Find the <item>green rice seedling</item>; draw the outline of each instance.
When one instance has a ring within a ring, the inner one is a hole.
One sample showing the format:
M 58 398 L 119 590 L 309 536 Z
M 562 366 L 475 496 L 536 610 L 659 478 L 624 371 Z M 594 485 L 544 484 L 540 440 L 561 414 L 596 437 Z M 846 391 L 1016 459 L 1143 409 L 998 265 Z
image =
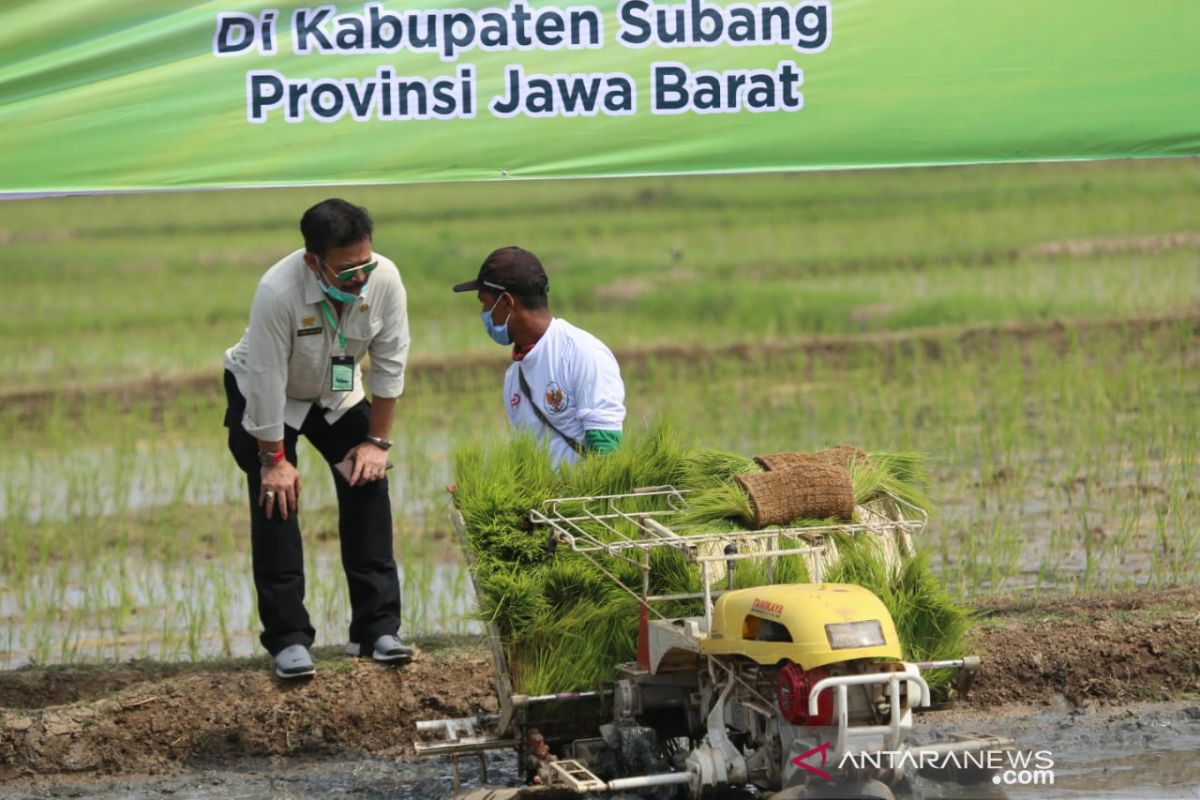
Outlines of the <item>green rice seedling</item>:
M 562 486 L 570 496 L 591 496 L 628 493 L 640 488 L 665 485 L 672 483 L 687 452 L 687 443 L 668 414 L 655 419 L 645 430 L 633 430 L 619 450 L 602 458 L 588 458 L 562 470 Z
M 550 606 L 543 593 L 543 587 L 538 576 L 521 568 L 511 571 L 496 568 L 478 580 L 481 596 L 481 611 L 483 619 L 496 625 L 504 635 L 527 630 L 534 627 L 550 615 Z
M 868 454 L 867 460 L 854 460 L 850 469 L 856 503 L 864 504 L 885 493 L 928 512 L 932 510 L 933 502 L 928 494 L 929 478 L 926 466 L 926 458 L 922 453 L 874 451 Z
M 779 584 L 793 584 L 808 583 L 812 580 L 807 562 L 804 556 L 799 555 L 782 556 L 774 560 L 772 567 L 773 573 L 773 582 Z M 787 549 L 805 546 L 809 543 L 792 537 L 780 537 L 779 541 L 780 549 Z
M 695 449 L 686 454 L 681 460 L 678 476 L 675 480 L 677 486 L 686 487 L 694 492 L 725 487 L 737 475 L 760 471 L 759 465 L 752 459 L 733 453 L 712 449 Z M 693 497 L 689 502 L 693 506 L 698 500 Z
M 890 589 L 892 577 L 885 562 L 876 551 L 874 543 L 868 537 L 834 532 L 825 536 L 826 544 L 837 551 L 837 559 L 825 573 L 825 582 L 830 583 L 848 583 L 862 586 L 881 596 Z
M 577 606 L 560 616 L 553 617 L 522 633 L 511 642 L 510 653 L 518 657 L 512 668 L 518 684 L 527 693 L 536 694 L 591 689 L 601 680 L 610 680 L 616 665 L 634 659 L 636 652 L 638 611 L 639 604 L 635 597 L 622 593 L 613 596 L 609 603 L 603 606 Z
M 970 626 L 969 611 L 952 600 L 941 582 L 932 571 L 927 554 L 920 553 L 903 564 L 893 584 L 893 592 L 898 612 L 896 621 L 901 640 L 906 644 L 908 657 L 915 660 L 937 660 L 957 658 L 963 654 Z
M 463 513 L 472 549 L 482 570 L 490 569 L 492 562 L 522 566 L 540 563 L 548 557 L 546 537 L 542 532 L 533 532 L 528 521 L 529 510 L 551 496 L 557 478 L 550 466 L 548 453 L 531 436 L 515 436 L 505 445 L 486 448 L 468 445 L 456 454 L 456 506 Z
M 593 566 L 579 557 L 561 555 L 544 567 L 541 573 L 545 598 L 552 612 L 556 614 L 562 613 L 577 605 L 605 606 L 619 590 Z
M 677 520 L 679 525 L 690 528 L 703 527 L 708 531 L 714 525 L 723 525 L 728 528 L 741 527 L 753 520 L 754 516 L 748 495 L 737 485 L 727 482 L 708 488 L 702 489 L 688 497 L 687 509 Z
M 778 583 L 784 583 L 775 573 L 765 560 L 749 560 L 726 562 L 727 571 L 731 563 L 733 567 L 733 584 L 735 589 L 751 588 Z
M 662 548 L 650 551 L 649 564 L 649 589 L 651 594 L 674 594 L 699 591 L 701 587 L 700 579 L 696 567 L 689 563 L 684 553 L 679 550 Z M 640 577 L 639 582 L 629 588 L 640 592 Z

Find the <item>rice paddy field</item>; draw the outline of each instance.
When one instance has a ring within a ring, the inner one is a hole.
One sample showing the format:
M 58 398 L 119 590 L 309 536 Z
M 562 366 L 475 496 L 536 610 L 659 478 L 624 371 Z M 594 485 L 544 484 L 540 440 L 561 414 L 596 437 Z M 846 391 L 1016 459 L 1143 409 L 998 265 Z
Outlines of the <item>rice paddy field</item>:
M 243 332 L 254 287 L 265 268 L 300 244 L 298 220 L 303 208 L 336 195 L 366 206 L 376 219 L 375 249 L 397 261 L 408 288 L 413 344 L 407 392 L 399 404 L 391 478 L 397 555 L 403 572 L 405 630 L 412 635 L 478 631 L 475 599 L 447 516 L 455 450 L 506 436 L 499 379 L 509 357 L 481 331 L 475 298 L 449 292 L 497 245 L 519 244 L 539 253 L 550 275 L 552 310 L 606 340 L 622 362 L 632 429 L 665 417 L 691 444 L 749 455 L 838 445 L 926 454 L 936 512 L 919 544 L 955 599 L 969 600 L 1031 592 L 1093 592 L 1198 584 L 1200 559 L 1200 160 L 1174 160 L 758 176 L 219 192 L 16 200 L 0 203 L 0 266 L 9 295 L 0 329 L 0 666 L 145 659 L 194 660 L 258 653 L 243 479 L 225 449 L 220 356 Z M 309 605 L 321 645 L 344 642 L 349 606 L 338 557 L 333 485 L 316 451 L 300 449 Z

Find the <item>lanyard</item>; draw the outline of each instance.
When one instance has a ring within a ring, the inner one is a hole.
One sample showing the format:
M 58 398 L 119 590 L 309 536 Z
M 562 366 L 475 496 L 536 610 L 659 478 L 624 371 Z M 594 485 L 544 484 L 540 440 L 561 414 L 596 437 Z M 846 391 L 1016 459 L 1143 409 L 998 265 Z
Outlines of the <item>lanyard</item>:
M 322 298 L 321 305 L 321 309 L 328 323 L 334 330 L 338 337 L 339 345 L 344 351 L 347 346 L 347 342 L 344 336 L 341 332 L 338 324 L 335 320 L 332 309 L 327 301 Z

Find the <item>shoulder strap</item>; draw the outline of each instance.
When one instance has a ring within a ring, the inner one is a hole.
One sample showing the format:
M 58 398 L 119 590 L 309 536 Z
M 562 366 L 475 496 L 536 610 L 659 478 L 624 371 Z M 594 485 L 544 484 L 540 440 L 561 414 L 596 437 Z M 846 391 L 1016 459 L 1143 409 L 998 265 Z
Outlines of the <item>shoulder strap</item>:
M 532 398 L 529 386 L 524 376 L 522 369 L 518 363 L 518 375 L 520 388 L 541 423 L 548 427 L 562 439 L 576 453 L 583 453 L 583 448 L 579 441 L 566 435 L 550 421 Z

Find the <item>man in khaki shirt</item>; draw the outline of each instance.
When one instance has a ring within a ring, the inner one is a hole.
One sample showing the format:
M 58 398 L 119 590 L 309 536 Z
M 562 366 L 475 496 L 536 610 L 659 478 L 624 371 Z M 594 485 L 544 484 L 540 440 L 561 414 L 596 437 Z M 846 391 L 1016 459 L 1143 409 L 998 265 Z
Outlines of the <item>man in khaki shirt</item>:
M 297 513 L 301 484 L 297 468 L 296 441 L 302 433 L 330 464 L 338 495 L 341 550 L 352 606 L 348 652 L 384 661 L 408 661 L 414 653 L 399 640 L 400 586 L 392 546 L 392 521 L 386 473 L 394 408 L 403 387 L 409 340 L 405 290 L 395 263 L 372 251 L 373 222 L 365 209 L 334 198 L 310 207 L 299 224 L 306 244 L 268 269 L 257 287 L 245 335 L 225 353 L 224 383 L 228 404 L 225 420 L 231 453 L 248 478 L 253 566 L 264 647 L 273 655 L 276 673 L 284 679 L 315 674 L 310 649 L 316 636 L 303 602 L 305 590 L 302 552 Z M 369 353 L 371 401 L 364 394 L 360 361 Z

